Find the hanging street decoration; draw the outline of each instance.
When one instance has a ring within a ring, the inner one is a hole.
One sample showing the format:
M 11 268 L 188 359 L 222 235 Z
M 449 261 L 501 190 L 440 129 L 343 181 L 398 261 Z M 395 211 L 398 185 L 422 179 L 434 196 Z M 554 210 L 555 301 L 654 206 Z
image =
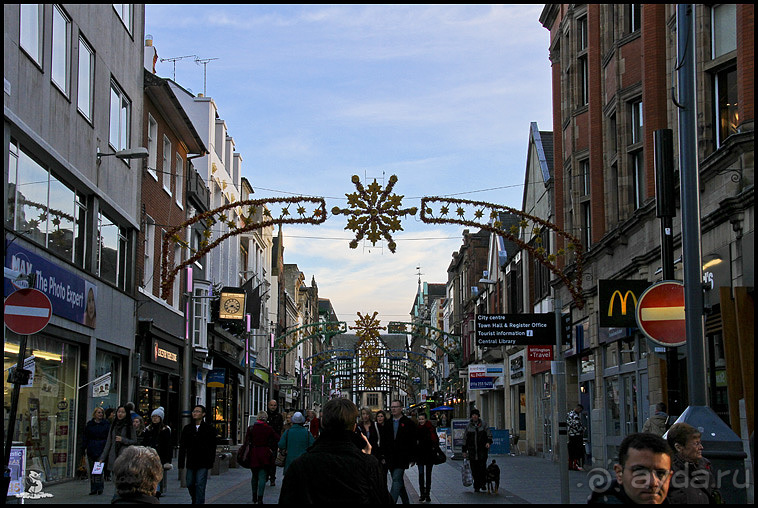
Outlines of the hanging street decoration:
M 332 210 L 333 215 L 350 215 L 346 229 L 356 232 L 356 238 L 349 243 L 352 250 L 358 247 L 360 241 L 365 237 L 375 245 L 383 237 L 388 243 L 389 250 L 394 253 L 396 249 L 396 244 L 392 238 L 391 233 L 403 229 L 400 224 L 400 219 L 406 215 L 415 215 L 417 211 L 416 207 L 401 210 L 402 195 L 391 194 L 393 188 L 398 179 L 396 175 L 392 175 L 385 190 L 377 183 L 376 179 L 366 188 L 362 185 L 358 176 L 354 174 L 352 181 L 358 191 L 347 195 L 349 208 L 340 208 L 335 206 Z
M 371 316 L 363 315 L 359 312 L 357 314 L 359 319 L 355 321 L 356 326 L 350 326 L 349 328 L 356 331 L 358 337 L 358 341 L 355 346 L 356 354 L 362 361 L 361 367 L 365 375 L 363 382 L 366 388 L 376 388 L 379 383 L 379 378 L 377 375 L 380 365 L 380 360 L 382 353 L 382 344 L 379 339 L 379 330 L 383 330 L 387 328 L 379 326 L 380 322 L 376 317 L 378 313 L 376 310 Z
M 501 236 L 513 242 L 526 251 L 563 281 L 571 293 L 575 304 L 580 310 L 584 305 L 584 298 L 582 294 L 583 250 L 581 243 L 577 238 L 545 220 L 507 206 L 477 201 L 437 197 L 423 197 L 421 201 L 421 221 L 428 224 L 457 224 L 480 228 Z M 557 236 L 557 248 L 554 253 L 549 251 L 549 245 L 542 245 L 541 233 L 546 230 L 553 231 Z M 522 218 L 519 222 L 506 229 L 499 219 L 502 213 L 510 214 Z M 559 269 L 563 264 L 569 267 L 566 271 Z
M 168 230 L 163 237 L 161 253 L 161 297 L 167 299 L 175 277 L 181 269 L 192 264 L 229 237 L 279 224 L 321 224 L 327 219 L 326 204 L 323 198 L 297 196 L 293 197 L 249 200 L 234 202 L 202 213 Z M 202 239 L 196 250 L 191 250 L 192 255 L 182 263 L 170 258 L 174 249 L 170 248 L 172 245 L 179 244 L 190 250 L 190 246 L 180 236 L 186 228 L 199 222 L 205 227 Z M 221 233 L 214 240 L 212 229 L 215 226 L 221 229 Z M 278 206 L 278 215 L 274 216 L 270 210 Z M 297 206 L 294 214 L 289 208 Z

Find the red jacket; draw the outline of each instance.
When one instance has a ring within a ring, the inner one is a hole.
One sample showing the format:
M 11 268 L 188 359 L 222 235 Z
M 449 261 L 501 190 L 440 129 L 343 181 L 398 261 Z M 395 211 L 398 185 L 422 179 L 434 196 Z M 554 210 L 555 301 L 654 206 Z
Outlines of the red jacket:
M 318 417 L 314 417 L 309 423 L 308 427 L 311 433 L 314 437 L 314 438 L 319 436 L 319 433 L 320 421 Z
M 260 468 L 273 464 L 274 458 L 272 452 L 272 448 L 276 448 L 280 437 L 271 426 L 264 422 L 259 420 L 253 425 L 248 427 L 245 438 L 245 442 L 251 444 L 250 465 L 251 468 Z

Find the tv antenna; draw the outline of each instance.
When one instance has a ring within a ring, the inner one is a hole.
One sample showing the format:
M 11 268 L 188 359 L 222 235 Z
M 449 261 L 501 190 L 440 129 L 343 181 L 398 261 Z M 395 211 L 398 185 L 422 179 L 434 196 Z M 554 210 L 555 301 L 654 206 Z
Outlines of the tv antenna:
M 201 59 L 196 56 L 195 57 L 195 63 L 199 65 L 202 64 L 204 68 L 204 82 L 203 95 L 206 96 L 206 75 L 207 63 L 210 61 L 215 60 L 220 58 L 213 58 Z
M 175 57 L 169 58 L 161 58 L 160 60 L 161 62 L 168 61 L 173 62 L 173 76 L 171 80 L 176 81 L 175 75 L 176 67 L 176 61 L 181 60 L 187 58 L 193 58 L 197 59 L 197 55 L 188 55 L 186 56 Z

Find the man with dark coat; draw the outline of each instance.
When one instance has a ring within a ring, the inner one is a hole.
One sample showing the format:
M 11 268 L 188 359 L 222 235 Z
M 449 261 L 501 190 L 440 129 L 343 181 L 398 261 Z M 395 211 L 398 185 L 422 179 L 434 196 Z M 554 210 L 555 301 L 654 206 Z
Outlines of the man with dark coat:
M 192 415 L 193 421 L 184 427 L 180 436 L 178 464 L 179 470 L 184 469 L 186 464 L 186 485 L 191 497 L 192 504 L 204 504 L 206 487 L 209 471 L 213 466 L 216 456 L 216 429 L 204 421 L 206 411 L 204 406 L 197 405 L 193 408 Z
M 467 427 L 465 442 L 462 447 L 463 457 L 469 459 L 473 478 L 473 486 L 475 492 L 486 491 L 486 473 L 488 450 L 493 442 L 492 433 L 485 423 L 480 417 L 480 413 L 478 409 L 472 409 L 470 412 L 470 421 Z
M 405 470 L 415 465 L 414 459 L 416 455 L 416 426 L 411 419 L 403 415 L 402 404 L 399 400 L 393 400 L 390 406 L 391 418 L 383 427 L 384 433 L 381 437 L 383 450 L 385 454 L 385 458 L 392 480 L 392 485 L 390 492 L 394 504 L 400 496 L 404 505 L 410 503 L 403 479 Z
M 371 446 L 364 437 L 364 446 L 362 450 L 356 446 L 354 440 L 358 408 L 348 399 L 339 398 L 330 400 L 323 406 L 320 437 L 309 448 L 290 465 L 284 477 L 278 504 L 298 505 L 313 504 L 333 505 L 338 504 L 391 504 L 392 500 L 386 488 L 386 481 L 382 474 L 378 461 L 371 453 Z
M 268 402 L 267 418 L 266 422 L 280 437 L 282 433 L 284 424 L 284 419 L 282 415 L 279 411 L 278 404 L 276 400 L 273 399 Z M 275 486 L 276 470 L 276 466 L 273 462 L 268 468 L 268 477 L 271 486 Z M 272 449 L 273 455 L 276 456 L 277 452 L 277 448 L 275 445 Z

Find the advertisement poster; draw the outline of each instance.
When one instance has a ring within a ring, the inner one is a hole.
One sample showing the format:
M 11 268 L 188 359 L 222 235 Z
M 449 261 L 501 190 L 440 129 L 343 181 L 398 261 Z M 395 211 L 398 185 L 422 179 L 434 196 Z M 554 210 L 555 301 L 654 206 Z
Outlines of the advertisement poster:
M 11 448 L 9 463 L 10 477 L 10 482 L 7 494 L 9 496 L 19 496 L 23 494 L 25 489 L 26 465 L 26 447 L 14 447 Z

